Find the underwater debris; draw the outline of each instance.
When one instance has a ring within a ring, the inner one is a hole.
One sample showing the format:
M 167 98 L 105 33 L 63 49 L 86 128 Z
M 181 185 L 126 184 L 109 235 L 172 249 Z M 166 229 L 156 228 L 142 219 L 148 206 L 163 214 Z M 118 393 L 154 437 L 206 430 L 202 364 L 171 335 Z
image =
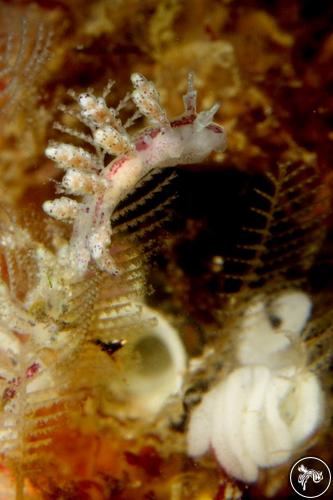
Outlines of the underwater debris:
M 125 345 L 126 345 L 126 341 L 124 339 L 120 340 L 114 340 L 110 342 L 107 343 L 102 341 L 98 339 L 97 338 L 94 342 L 96 345 L 100 347 L 102 351 L 107 353 L 110 357 L 112 355 L 120 349 Z

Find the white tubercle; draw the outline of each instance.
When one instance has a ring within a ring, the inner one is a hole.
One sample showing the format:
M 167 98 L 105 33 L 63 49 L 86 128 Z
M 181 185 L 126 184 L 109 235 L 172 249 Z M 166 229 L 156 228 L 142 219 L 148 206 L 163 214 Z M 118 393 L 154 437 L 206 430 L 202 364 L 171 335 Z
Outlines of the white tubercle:
M 138 417 L 153 418 L 163 407 L 170 397 L 180 392 L 186 368 L 186 354 L 178 333 L 161 314 L 145 305 L 139 305 L 142 309 L 141 318 L 147 321 L 147 327 L 145 332 L 139 336 L 133 348 L 133 353 L 137 358 L 137 363 L 133 363 L 131 369 L 126 372 L 126 382 L 130 405 L 130 413 L 132 417 Z
M 279 465 L 288 460 L 300 444 L 307 440 L 317 429 L 323 419 L 323 395 L 319 380 L 316 375 L 299 366 L 299 360 L 293 356 L 288 356 L 289 352 L 301 343 L 300 335 L 309 317 L 311 309 L 311 301 L 305 293 L 297 291 L 287 291 L 277 296 L 266 308 L 262 298 L 258 298 L 249 306 L 242 319 L 236 352 L 236 360 L 239 365 L 206 394 L 199 405 L 192 411 L 187 438 L 189 456 L 197 457 L 212 449 L 219 463 L 230 476 L 247 483 L 257 482 L 260 469 Z

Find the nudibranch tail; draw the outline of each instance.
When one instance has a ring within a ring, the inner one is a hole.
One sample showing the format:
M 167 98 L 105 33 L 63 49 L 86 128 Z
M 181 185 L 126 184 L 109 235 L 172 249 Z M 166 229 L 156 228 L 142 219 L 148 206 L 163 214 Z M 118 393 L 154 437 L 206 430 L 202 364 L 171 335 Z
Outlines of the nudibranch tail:
M 193 86 L 193 75 L 189 74 L 187 94 L 183 97 L 185 110 L 183 115 L 171 121 L 160 103 L 158 92 L 154 84 L 138 73 L 133 73 L 131 79 L 134 89 L 130 96 L 138 110 L 123 125 L 119 113 L 129 99 L 127 95 L 117 108 L 107 106 L 105 97 L 113 84 L 109 84 L 102 97 L 97 97 L 90 91 L 77 95 L 71 92 L 78 105 L 78 113 L 62 108 L 77 118 L 90 129 L 90 135 L 56 124 L 56 128 L 72 135 L 94 146 L 96 153 L 92 153 L 83 148 L 63 143 L 51 143 L 45 152 L 47 157 L 56 162 L 58 167 L 66 170 L 61 188 L 66 195 L 81 197 L 79 201 L 64 197 L 45 202 L 43 206 L 45 212 L 56 219 L 74 222 L 73 233 L 68 249 L 72 266 L 76 267 L 78 278 L 86 272 L 90 260 L 94 260 L 100 269 L 112 273 L 116 272 L 109 250 L 112 235 L 111 222 L 112 214 L 119 203 L 131 193 L 145 176 L 155 170 L 178 165 L 202 162 L 211 152 L 225 150 L 226 140 L 223 128 L 212 121 L 218 109 L 218 105 L 214 105 L 211 109 L 197 114 L 196 109 L 196 91 Z M 127 129 L 139 115 L 145 116 L 150 127 L 142 130 L 139 134 L 133 135 Z M 107 163 L 107 155 L 113 158 Z

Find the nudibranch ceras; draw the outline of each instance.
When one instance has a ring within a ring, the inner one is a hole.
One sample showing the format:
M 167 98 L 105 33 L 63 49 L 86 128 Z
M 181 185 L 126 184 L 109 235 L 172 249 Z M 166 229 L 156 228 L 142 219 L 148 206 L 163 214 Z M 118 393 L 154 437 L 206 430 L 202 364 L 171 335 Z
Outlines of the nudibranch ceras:
M 91 93 L 85 93 L 77 96 L 79 111 L 78 118 L 91 129 L 92 139 L 86 138 L 95 148 L 98 156 L 107 154 L 116 157 L 106 165 L 85 149 L 63 143 L 52 143 L 46 150 L 46 155 L 67 171 L 62 180 L 62 188 L 66 194 L 82 196 L 81 202 L 65 197 L 45 202 L 43 208 L 51 216 L 57 219 L 74 222 L 73 232 L 69 248 L 69 260 L 79 276 L 83 276 L 92 258 L 99 268 L 112 274 L 117 271 L 109 251 L 112 231 L 111 218 L 116 207 L 138 184 L 144 177 L 155 169 L 202 162 L 212 151 L 223 151 L 226 147 L 226 136 L 223 128 L 212 121 L 219 107 L 216 103 L 211 109 L 197 113 L 196 108 L 197 93 L 193 86 L 192 75 L 189 75 L 187 92 L 183 99 L 185 111 L 182 116 L 170 121 L 159 103 L 159 95 L 153 83 L 145 79 L 141 74 L 133 73 L 131 79 L 134 89 L 130 96 L 138 109 L 129 124 L 140 114 L 146 117 L 150 126 L 132 137 L 126 129 L 128 124 L 123 125 L 119 117 L 119 109 L 124 106 L 121 102 L 117 109 L 107 106 L 104 97 L 96 97 Z
M 249 306 L 242 318 L 239 331 L 233 332 L 236 336 L 235 357 L 235 368 L 216 385 L 204 395 L 202 401 L 191 413 L 187 439 L 189 456 L 198 457 L 212 449 L 219 463 L 230 476 L 247 483 L 257 482 L 261 468 L 273 467 L 286 462 L 307 440 L 318 428 L 323 419 L 324 407 L 323 393 L 317 375 L 306 368 L 304 343 L 301 338 L 302 332 L 310 316 L 312 304 L 307 294 L 300 291 L 290 290 L 277 295 L 267 308 L 264 297 L 257 297 Z

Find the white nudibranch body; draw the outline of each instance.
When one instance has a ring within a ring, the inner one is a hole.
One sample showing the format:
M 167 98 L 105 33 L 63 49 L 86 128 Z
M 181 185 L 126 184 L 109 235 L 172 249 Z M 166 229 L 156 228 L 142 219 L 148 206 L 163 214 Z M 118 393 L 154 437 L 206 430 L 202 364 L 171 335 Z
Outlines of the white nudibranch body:
M 304 367 L 302 343 L 300 337 L 311 311 L 311 301 L 305 293 L 298 291 L 285 291 L 276 297 L 267 308 L 262 297 L 258 298 L 250 305 L 242 318 L 236 351 L 236 367 L 203 397 L 202 401 L 194 410 L 191 415 L 187 439 L 189 456 L 198 457 L 212 449 L 219 463 L 230 476 L 247 483 L 257 481 L 260 469 L 279 465 L 288 460 L 300 444 L 312 435 L 321 423 L 323 415 L 323 395 L 318 377 Z
M 128 122 L 123 126 L 118 113 L 119 109 L 124 106 L 124 102 L 120 103 L 117 109 L 107 106 L 104 97 L 96 97 L 89 92 L 76 97 L 79 107 L 78 119 L 90 128 L 92 138 L 68 129 L 58 124 L 57 128 L 87 141 L 96 148 L 96 156 L 82 148 L 62 143 L 52 143 L 45 151 L 47 157 L 53 160 L 66 171 L 62 181 L 62 189 L 69 195 L 80 196 L 82 201 L 78 202 L 65 197 L 45 202 L 43 207 L 46 213 L 59 220 L 73 221 L 74 225 L 73 233 L 69 248 L 69 258 L 79 277 L 84 274 L 91 259 L 95 260 L 99 268 L 113 274 L 116 270 L 109 251 L 112 231 L 110 219 L 116 207 L 137 185 L 148 174 L 154 170 L 178 165 L 202 162 L 213 151 L 223 151 L 226 146 L 226 138 L 223 128 L 212 121 L 219 107 L 216 103 L 209 111 L 196 112 L 196 92 L 193 87 L 192 76 L 189 74 L 187 94 L 183 97 L 185 113 L 177 119 L 169 120 L 160 105 L 158 92 L 152 82 L 147 81 L 142 75 L 132 74 L 131 78 L 134 88 L 131 97 L 138 110 Z M 138 114 L 145 115 L 151 127 L 132 137 L 125 129 L 134 121 Z M 104 164 L 105 154 L 114 156 L 109 164 Z

